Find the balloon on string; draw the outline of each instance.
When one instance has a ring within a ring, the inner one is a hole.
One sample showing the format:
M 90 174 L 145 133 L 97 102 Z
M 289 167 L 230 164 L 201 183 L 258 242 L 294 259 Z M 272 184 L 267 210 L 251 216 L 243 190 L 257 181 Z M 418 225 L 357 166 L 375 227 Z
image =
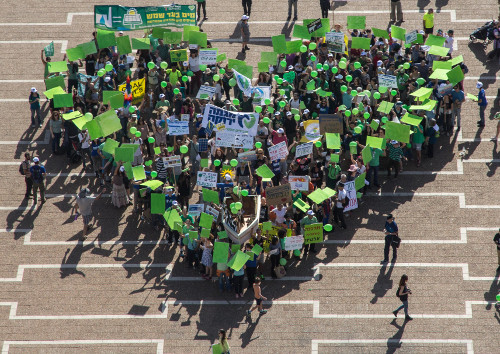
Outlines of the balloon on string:
M 287 262 L 288 261 L 284 258 L 280 258 L 280 265 L 285 266 Z
M 164 61 L 163 60 L 160 64 L 160 66 L 162 69 L 166 69 L 168 67 L 168 63 Z
M 216 167 L 221 165 L 221 161 L 219 159 L 215 159 L 213 163 Z
M 188 151 L 188 147 L 186 145 L 182 145 L 180 148 L 180 152 L 183 154 L 186 154 Z
M 136 137 L 140 137 L 141 136 L 141 132 L 140 131 L 136 131 L 135 134 Z
M 324 64 L 322 68 L 323 68 L 323 70 L 327 71 L 329 69 L 329 65 L 328 64 Z
M 364 118 L 366 119 L 370 118 L 370 113 L 369 112 L 365 112 L 363 115 Z
M 338 65 L 341 69 L 345 69 L 346 67 L 346 63 L 342 61 L 338 63 L 340 64 Z
M 313 78 L 318 76 L 318 72 L 314 70 L 311 72 L 311 75 Z
M 371 95 L 371 92 L 367 90 L 363 91 L 362 94 L 366 95 L 368 97 L 372 96 Z
M 271 103 L 270 99 L 268 98 L 267 97 L 264 101 L 265 104 L 268 105 Z
M 421 78 L 418 78 L 416 81 L 418 85 L 421 85 L 425 84 L 425 79 Z
M 324 66 L 320 63 L 317 63 L 316 66 L 317 69 L 322 69 L 323 67 Z
M 106 72 L 105 69 L 100 69 L 97 73 L 98 76 L 100 77 L 104 76 Z
M 161 83 L 161 87 L 165 88 L 166 86 L 167 88 L 167 84 L 168 85 L 166 81 L 162 81 Z
M 231 211 L 233 214 L 237 214 L 238 212 L 239 211 L 235 208 L 232 208 Z
M 286 68 L 286 60 L 281 60 L 280 62 L 280 66 L 284 68 L 285 66 Z
M 187 82 L 188 81 L 188 77 L 185 75 L 184 74 L 181 78 L 181 79 L 183 82 Z
M 328 232 L 332 231 L 333 228 L 331 224 L 325 224 L 323 228 L 324 228 L 324 230 Z
M 220 76 L 217 74 L 216 73 L 213 77 L 213 80 L 216 82 L 220 80 Z
M 108 72 L 113 70 L 113 65 L 110 63 L 109 63 L 105 65 L 105 70 Z
M 410 68 L 410 63 L 406 62 L 403 64 L 403 68 L 407 70 L 408 69 Z
M 357 125 L 354 129 L 354 132 L 357 134 L 361 134 L 362 130 L 362 128 L 358 126 Z
M 383 122 L 381 123 L 385 123 L 383 124 L 387 123 L 388 119 L 385 115 L 384 117 L 382 117 L 381 121 Z
M 300 51 L 301 53 L 305 53 L 307 51 L 307 47 L 305 45 L 301 45 L 300 47 Z
M 200 64 L 199 67 L 201 71 L 205 71 L 207 69 L 207 65 L 205 64 Z
M 233 78 L 232 77 L 229 81 L 229 85 L 232 87 L 234 87 L 236 84 L 236 80 Z
M 379 92 L 375 92 L 373 95 L 374 98 L 376 99 L 380 99 L 381 96 Z
M 234 100 L 233 98 L 233 104 L 237 106 L 241 103 L 240 102 L 239 99 L 235 98 Z
M 397 91 L 395 90 L 391 90 L 391 92 L 390 92 L 392 96 L 396 96 L 397 95 Z
M 264 117 L 266 118 L 263 118 L 263 122 L 266 124 L 269 124 L 270 120 L 268 117 Z
M 388 89 L 387 87 L 383 86 L 379 86 L 379 92 L 382 93 L 386 93 Z
M 280 101 L 279 104 L 280 107 L 283 108 L 286 106 L 286 102 L 284 101 Z
M 175 95 L 176 93 L 176 95 L 180 93 L 180 90 L 177 88 L 176 87 L 173 91 Z
M 241 202 L 236 202 L 235 205 L 235 209 L 239 210 L 242 209 L 242 205 L 243 206 Z
M 136 127 L 131 127 L 130 129 L 130 133 L 134 135 L 135 135 L 137 131 Z
M 317 46 L 316 43 L 312 42 L 309 44 L 309 50 L 313 50 L 316 49 Z
M 357 69 L 361 68 L 361 63 L 357 62 L 354 63 L 354 68 Z
M 350 96 L 351 95 L 353 97 L 357 96 L 357 91 L 355 90 L 351 90 Z
M 147 67 L 151 70 L 156 67 L 155 63 L 151 61 L 149 63 L 148 61 Z
M 262 107 L 260 106 L 256 106 L 255 108 L 255 112 L 259 113 L 262 112 Z
M 299 257 L 301 253 L 302 252 L 298 249 L 295 249 L 293 252 L 294 256 Z
M 341 87 L 341 91 L 344 92 L 346 92 L 348 88 L 347 87 L 346 85 L 342 85 Z
M 294 117 L 295 120 L 298 121 L 300 120 L 300 115 L 299 114 L 295 114 Z
M 347 75 L 346 77 L 346 81 L 349 82 L 351 82 L 353 79 L 351 75 Z
M 260 142 L 256 142 L 255 145 L 256 148 L 258 149 L 262 147 L 262 143 Z
M 148 137 L 148 142 L 151 144 L 155 143 L 155 138 L 153 137 Z
M 285 95 L 285 93 L 286 93 L 284 89 L 280 89 L 279 92 L 281 96 Z
M 173 147 L 169 146 L 168 145 L 167 150 L 168 152 L 172 152 L 173 151 Z
M 230 161 L 230 165 L 233 167 L 236 167 L 238 165 L 238 161 L 237 159 L 233 159 Z
M 156 178 L 158 174 L 157 171 L 152 171 L 151 173 L 151 177 L 154 178 Z
M 356 115 L 360 112 L 359 111 L 357 108 L 353 108 L 352 111 L 353 114 Z
M 225 72 L 226 72 L 224 68 L 220 68 L 219 72 L 221 73 L 219 74 L 225 74 Z
M 351 111 L 350 110 L 346 110 L 344 114 L 346 115 L 344 116 L 350 117 L 351 115 Z
M 276 80 L 279 85 L 281 85 L 283 83 L 283 79 L 281 78 L 279 78 Z

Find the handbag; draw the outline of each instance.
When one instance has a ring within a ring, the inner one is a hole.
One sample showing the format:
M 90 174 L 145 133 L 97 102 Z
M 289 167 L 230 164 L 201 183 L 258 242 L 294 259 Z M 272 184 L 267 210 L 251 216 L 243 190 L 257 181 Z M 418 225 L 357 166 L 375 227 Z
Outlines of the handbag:
M 283 266 L 279 265 L 274 268 L 274 271 L 277 278 L 280 279 L 286 275 L 286 272 Z
M 392 238 L 391 242 L 393 243 L 394 247 L 399 248 L 401 241 L 401 237 L 400 239 L 397 235 L 393 235 Z

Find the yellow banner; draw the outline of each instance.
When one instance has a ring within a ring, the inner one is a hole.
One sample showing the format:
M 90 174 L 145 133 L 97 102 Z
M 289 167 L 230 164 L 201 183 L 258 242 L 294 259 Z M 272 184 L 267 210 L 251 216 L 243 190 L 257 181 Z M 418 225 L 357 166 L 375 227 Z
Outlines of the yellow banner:
M 133 97 L 132 104 L 137 104 L 141 102 L 144 96 L 145 92 L 145 78 L 136 80 L 130 82 L 131 87 L 132 97 Z M 119 86 L 117 90 L 124 92 L 126 88 L 126 83 Z

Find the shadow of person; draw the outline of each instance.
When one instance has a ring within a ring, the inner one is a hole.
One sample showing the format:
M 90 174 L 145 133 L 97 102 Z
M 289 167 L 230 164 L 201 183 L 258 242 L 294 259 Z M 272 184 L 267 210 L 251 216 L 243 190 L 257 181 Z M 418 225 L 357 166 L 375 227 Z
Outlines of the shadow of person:
M 394 263 L 391 262 L 390 266 L 387 273 L 385 273 L 387 268 L 387 262 L 382 266 L 377 277 L 377 281 L 374 285 L 371 291 L 374 295 L 370 303 L 375 304 L 378 300 L 378 298 L 384 297 L 388 290 L 392 289 L 393 285 L 393 281 L 391 278 L 392 272 L 394 268 Z
M 436 0 L 435 4 L 436 8 L 436 12 L 439 13 L 441 10 L 441 8 L 446 7 L 448 4 L 449 0 Z
M 387 349 L 386 354 L 392 354 L 396 352 L 396 350 L 401 348 L 402 342 L 401 344 L 401 339 L 403 335 L 407 321 L 405 320 L 401 326 L 397 324 L 396 319 L 393 319 L 391 323 L 389 323 L 398 329 L 398 330 L 394 335 L 387 340 Z
M 241 38 L 241 22 L 239 21 L 236 25 L 233 32 L 229 37 L 231 39 L 237 39 Z
M 420 10 L 422 11 L 423 10 L 430 4 L 430 0 L 418 0 L 417 5 L 419 9 Z M 440 0 L 436 0 L 438 1 Z
M 61 279 L 68 276 L 76 274 L 85 277 L 85 273 L 84 273 L 76 268 L 81 259 L 83 253 L 91 249 L 95 246 L 91 243 L 84 246 L 83 242 L 79 241 L 72 251 L 68 248 L 65 253 L 65 254 L 61 263 L 60 272 Z
M 259 312 L 259 315 L 254 323 L 252 319 L 251 315 L 247 315 L 244 322 L 248 323 L 247 330 L 240 335 L 241 343 L 241 348 L 244 348 L 253 341 L 259 338 L 261 336 L 259 336 L 252 338 L 253 335 L 262 315 Z
M 490 310 L 492 306 L 492 305 L 496 300 L 496 295 L 499 293 L 500 289 L 500 281 L 499 276 L 500 278 L 500 273 L 496 272 L 494 279 L 491 284 L 490 287 L 489 291 L 484 293 L 484 299 L 489 302 L 488 303 L 485 308 L 486 310 Z
M 498 144 L 497 140 L 495 140 L 492 152 L 492 161 L 487 163 L 486 164 L 487 168 L 488 167 L 487 177 L 492 177 L 495 175 L 497 167 L 498 167 L 498 163 L 494 162 L 493 160 L 499 159 L 500 157 L 500 152 L 498 151 L 497 150 Z

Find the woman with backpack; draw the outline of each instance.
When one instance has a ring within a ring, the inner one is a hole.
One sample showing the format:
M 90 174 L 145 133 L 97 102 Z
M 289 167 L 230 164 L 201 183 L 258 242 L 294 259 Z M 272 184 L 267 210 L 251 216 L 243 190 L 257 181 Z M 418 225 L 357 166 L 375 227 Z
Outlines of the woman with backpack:
M 399 310 L 404 309 L 405 315 L 405 321 L 409 321 L 413 319 L 413 318 L 408 315 L 408 295 L 412 294 L 411 290 L 407 287 L 408 277 L 406 274 L 403 274 L 399 282 L 399 285 L 397 290 L 396 295 L 402 301 L 402 305 L 398 307 L 393 313 L 396 318 L 399 311 Z

